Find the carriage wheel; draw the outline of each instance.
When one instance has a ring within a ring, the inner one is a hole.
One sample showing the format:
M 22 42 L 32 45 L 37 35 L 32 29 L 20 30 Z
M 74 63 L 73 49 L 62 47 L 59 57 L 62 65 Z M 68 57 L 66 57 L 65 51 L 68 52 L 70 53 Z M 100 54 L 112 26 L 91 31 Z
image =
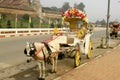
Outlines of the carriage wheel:
M 90 39 L 89 46 L 87 57 L 89 60 L 92 56 L 92 41 Z
M 74 66 L 77 67 L 80 65 L 81 58 L 79 48 L 79 43 L 78 45 L 77 43 L 76 48 L 78 48 L 78 50 L 76 50 L 74 61 Z
M 75 58 L 74 59 L 74 63 L 75 67 L 78 67 L 80 64 L 81 59 L 80 52 L 78 51 L 76 51 Z

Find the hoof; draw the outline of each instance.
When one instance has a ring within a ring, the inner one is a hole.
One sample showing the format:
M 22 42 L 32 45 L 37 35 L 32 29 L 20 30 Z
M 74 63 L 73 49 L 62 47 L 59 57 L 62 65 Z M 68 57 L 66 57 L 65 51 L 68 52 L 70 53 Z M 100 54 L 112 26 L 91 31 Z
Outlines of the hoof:
M 38 80 L 45 80 L 45 78 L 38 78 Z

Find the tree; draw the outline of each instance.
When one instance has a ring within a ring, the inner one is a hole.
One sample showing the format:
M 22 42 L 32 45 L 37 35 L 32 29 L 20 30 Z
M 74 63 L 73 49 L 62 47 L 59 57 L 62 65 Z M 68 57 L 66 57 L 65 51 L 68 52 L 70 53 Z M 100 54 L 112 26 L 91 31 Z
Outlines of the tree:
M 85 6 L 82 2 L 77 5 L 75 2 L 74 7 L 81 10 L 82 11 L 86 11 L 84 10 Z
M 101 25 L 104 26 L 106 25 L 106 21 L 104 19 L 100 21 Z
M 53 6 L 50 8 L 54 11 L 58 11 L 58 8 L 54 6 Z
M 70 8 L 69 2 L 65 2 L 62 7 L 62 9 L 61 7 L 62 11 L 65 11 Z
M 77 8 L 77 3 L 75 3 L 74 6 L 74 8 Z
M 3 13 L 2 15 L 1 13 L 2 19 L 6 19 L 7 15 L 8 14 Z
M 7 28 L 11 28 L 11 21 L 9 19 L 7 22 Z
M 54 23 L 52 21 L 51 26 L 51 28 L 54 28 Z
M 95 22 L 97 26 L 105 26 L 106 25 L 106 21 L 103 19 L 99 21 L 98 19 L 96 22 Z
M 24 14 L 23 16 L 23 20 L 24 20 L 28 21 L 29 19 L 29 15 L 28 14 Z
M 98 20 L 94 23 L 99 24 L 100 24 L 100 21 Z
M 33 28 L 33 22 L 31 22 L 30 25 L 31 28 Z
M 20 23 L 20 27 L 23 28 L 23 21 L 21 19 Z
M 2 28 L 1 22 L 1 18 L 0 21 L 0 28 Z

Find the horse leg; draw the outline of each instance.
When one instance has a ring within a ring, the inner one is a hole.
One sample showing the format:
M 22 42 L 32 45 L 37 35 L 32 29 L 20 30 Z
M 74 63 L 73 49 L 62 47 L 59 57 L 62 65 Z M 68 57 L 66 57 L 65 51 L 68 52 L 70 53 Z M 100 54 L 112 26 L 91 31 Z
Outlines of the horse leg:
M 51 58 L 52 64 L 52 68 L 51 72 L 54 73 L 54 67 L 55 69 L 54 65 L 55 66 L 54 62 L 54 58 Z
M 45 80 L 45 62 L 43 60 L 42 65 L 42 80 Z
M 54 70 L 55 74 L 57 71 L 57 64 L 58 56 L 57 54 L 55 58 L 54 59 L 55 64 L 54 62 L 55 65 Z
M 38 80 L 42 80 L 42 63 L 38 61 L 39 72 L 39 76 Z

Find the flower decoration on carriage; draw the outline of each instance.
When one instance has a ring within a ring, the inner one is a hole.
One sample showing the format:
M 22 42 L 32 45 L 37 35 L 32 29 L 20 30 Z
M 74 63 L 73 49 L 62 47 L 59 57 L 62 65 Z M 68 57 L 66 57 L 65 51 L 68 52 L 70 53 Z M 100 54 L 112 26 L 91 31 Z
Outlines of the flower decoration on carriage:
M 88 19 L 86 18 L 86 14 L 83 12 L 75 8 L 69 8 L 67 11 L 63 12 L 62 13 L 62 20 L 65 20 L 67 18 L 79 18 L 86 22 L 88 22 Z

